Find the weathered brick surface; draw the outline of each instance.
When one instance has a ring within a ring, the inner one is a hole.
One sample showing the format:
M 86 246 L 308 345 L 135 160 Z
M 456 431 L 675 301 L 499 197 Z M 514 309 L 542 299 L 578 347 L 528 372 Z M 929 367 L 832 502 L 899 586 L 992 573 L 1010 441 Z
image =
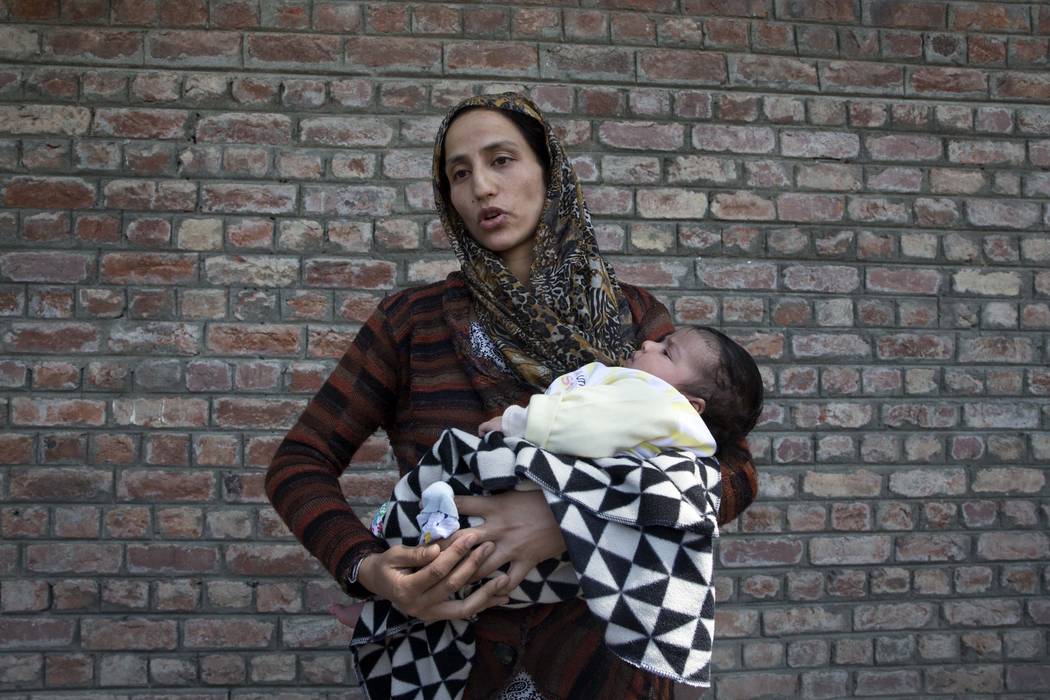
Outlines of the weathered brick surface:
M 430 145 L 444 110 L 466 95 L 504 86 L 524 89 L 549 113 L 577 164 L 600 240 L 621 279 L 653 288 L 681 322 L 720 325 L 745 344 L 762 364 L 768 403 L 751 443 L 760 466 L 759 500 L 718 542 L 715 697 L 1041 697 L 1048 688 L 1050 388 L 1050 10 L 1044 2 L 944 0 L 585 0 L 581 2 L 406 3 L 324 0 L 0 0 L 0 631 L 0 686 L 22 697 L 228 696 L 270 697 L 278 685 L 305 697 L 356 697 L 343 652 L 348 633 L 324 613 L 339 594 L 265 503 L 261 475 L 278 441 L 385 293 L 443 277 L 456 268 L 431 202 Z M 363 446 L 344 485 L 366 515 L 394 481 L 389 443 L 379 436 Z

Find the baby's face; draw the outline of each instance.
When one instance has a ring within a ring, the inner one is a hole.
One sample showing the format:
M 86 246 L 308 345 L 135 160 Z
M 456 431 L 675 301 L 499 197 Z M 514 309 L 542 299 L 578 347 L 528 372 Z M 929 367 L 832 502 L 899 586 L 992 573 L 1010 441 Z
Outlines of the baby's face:
M 625 367 L 644 371 L 657 377 L 680 389 L 690 385 L 700 378 L 703 369 L 712 362 L 712 350 L 701 333 L 693 329 L 679 329 L 658 342 L 648 340 L 624 363 Z

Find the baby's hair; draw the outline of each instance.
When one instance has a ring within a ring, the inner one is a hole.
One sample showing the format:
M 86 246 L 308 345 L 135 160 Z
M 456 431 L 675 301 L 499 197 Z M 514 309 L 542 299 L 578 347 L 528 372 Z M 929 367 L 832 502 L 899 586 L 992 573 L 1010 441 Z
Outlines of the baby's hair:
M 716 458 L 743 461 L 749 458 L 741 444 L 757 423 L 761 413 L 764 393 L 761 375 L 753 358 L 745 349 L 721 331 L 707 326 L 692 326 L 691 328 L 705 338 L 718 353 L 717 368 L 713 376 L 703 377 L 686 388 L 687 392 L 704 399 L 706 404 L 702 415 L 705 423 L 715 439 L 717 445 Z

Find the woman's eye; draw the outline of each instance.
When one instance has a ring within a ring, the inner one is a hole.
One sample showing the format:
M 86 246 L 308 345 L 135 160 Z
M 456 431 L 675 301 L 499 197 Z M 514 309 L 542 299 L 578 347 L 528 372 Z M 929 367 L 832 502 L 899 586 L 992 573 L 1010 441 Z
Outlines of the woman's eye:
M 493 162 L 496 165 L 502 165 L 511 161 L 512 159 L 507 156 L 500 156 L 495 158 Z
M 465 170 L 457 170 L 452 173 L 451 178 L 453 180 L 458 180 L 469 172 Z

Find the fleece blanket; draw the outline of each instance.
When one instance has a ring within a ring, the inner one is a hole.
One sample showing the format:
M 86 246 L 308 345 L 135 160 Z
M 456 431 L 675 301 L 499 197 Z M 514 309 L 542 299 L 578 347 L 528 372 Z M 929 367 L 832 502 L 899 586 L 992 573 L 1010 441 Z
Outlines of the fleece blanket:
M 647 460 L 629 456 L 587 459 L 547 452 L 522 439 L 495 432 L 481 438 L 453 428 L 444 432 L 417 468 L 398 481 L 379 527 L 388 544 L 417 545 L 420 535 L 417 519 L 421 492 L 434 481 L 447 481 L 459 495 L 482 495 L 512 488 L 524 478 L 540 486 L 563 534 L 568 549 L 560 558 L 541 562 L 509 596 L 511 608 L 583 597 L 591 613 L 604 623 L 604 641 L 610 650 L 631 664 L 687 684 L 708 686 L 714 623 L 712 538 L 717 536 L 717 517 L 721 488 L 718 460 L 698 457 L 690 451 L 669 449 Z M 351 644 L 359 679 L 370 698 L 459 700 L 463 694 L 474 651 L 474 637 L 468 620 L 441 621 L 428 624 L 403 614 L 387 600 L 367 600 L 356 625 Z M 462 527 L 477 526 L 481 519 L 462 518 Z M 466 597 L 483 581 L 461 590 L 456 597 Z

